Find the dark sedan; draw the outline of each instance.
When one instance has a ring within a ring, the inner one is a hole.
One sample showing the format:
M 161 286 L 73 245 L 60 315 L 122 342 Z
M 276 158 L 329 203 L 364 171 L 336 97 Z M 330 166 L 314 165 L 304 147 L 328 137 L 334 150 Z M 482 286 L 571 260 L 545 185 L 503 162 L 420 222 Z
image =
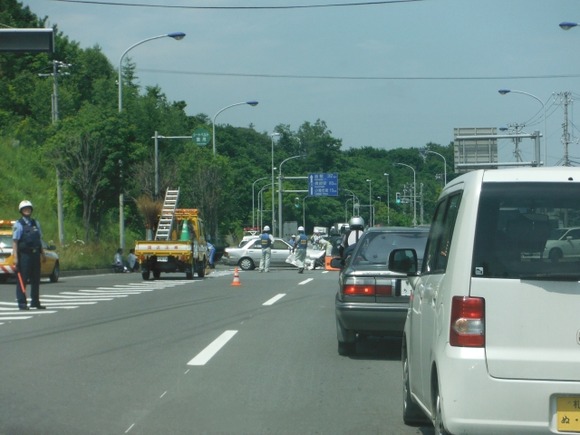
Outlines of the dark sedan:
M 380 227 L 367 229 L 346 261 L 339 274 L 339 289 L 336 295 L 335 306 L 338 346 L 338 353 L 346 356 L 355 352 L 357 336 L 401 336 L 403 332 L 411 289 L 406 279 L 401 279 L 399 274 L 388 270 L 388 260 L 390 252 L 394 249 L 405 248 L 412 248 L 417 251 L 419 263 L 422 259 L 429 231 L 426 227 L 415 228 L 399 227 Z

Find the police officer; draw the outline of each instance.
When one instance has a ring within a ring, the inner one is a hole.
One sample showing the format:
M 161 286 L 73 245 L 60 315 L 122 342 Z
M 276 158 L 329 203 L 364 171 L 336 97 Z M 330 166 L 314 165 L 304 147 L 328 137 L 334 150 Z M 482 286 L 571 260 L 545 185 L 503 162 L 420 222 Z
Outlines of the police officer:
M 355 216 L 350 219 L 349 224 L 349 229 L 343 236 L 341 243 L 339 247 L 339 254 L 343 261 L 350 253 L 360 238 L 364 231 L 364 221 L 362 217 L 358 216 Z M 349 249 L 347 248 L 352 247 Z
M 292 252 L 296 252 L 296 260 L 298 269 L 298 273 L 303 273 L 305 265 L 306 256 L 307 252 L 308 238 L 305 234 L 304 226 L 300 226 L 298 229 L 298 235 Z
M 259 272 L 269 272 L 271 257 L 271 247 L 274 240 L 273 235 L 269 234 L 270 230 L 270 227 L 266 225 L 263 229 L 263 231 L 260 237 L 262 252 L 259 269 Z
M 18 302 L 18 306 L 20 310 L 28 310 L 26 294 L 26 283 L 30 282 L 31 288 L 30 299 L 30 307 L 38 309 L 45 309 L 46 307 L 41 305 L 39 298 L 39 292 L 41 259 L 45 261 L 44 253 L 42 245 L 42 232 L 39 222 L 32 218 L 33 206 L 31 202 L 27 200 L 22 200 L 19 205 L 19 210 L 21 214 L 21 218 L 14 223 L 13 232 L 13 251 L 14 265 L 17 271 L 16 297 Z

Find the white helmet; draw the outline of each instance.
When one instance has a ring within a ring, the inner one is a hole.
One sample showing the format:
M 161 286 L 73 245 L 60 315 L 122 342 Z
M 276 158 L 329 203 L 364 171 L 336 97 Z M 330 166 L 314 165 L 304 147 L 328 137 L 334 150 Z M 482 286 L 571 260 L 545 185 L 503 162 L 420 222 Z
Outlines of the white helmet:
M 264 232 L 269 232 L 270 230 L 270 228 L 267 224 L 263 229 Z
M 305 231 L 303 226 L 299 226 L 297 230 L 299 232 L 303 232 Z
M 364 221 L 362 217 L 358 216 L 355 216 L 350 219 L 349 224 L 350 229 L 361 230 L 365 229 L 364 228 Z
M 28 200 L 24 200 L 20 202 L 19 207 L 19 211 L 21 212 L 23 208 L 27 207 L 31 207 L 29 208 L 33 209 L 33 207 L 32 203 Z

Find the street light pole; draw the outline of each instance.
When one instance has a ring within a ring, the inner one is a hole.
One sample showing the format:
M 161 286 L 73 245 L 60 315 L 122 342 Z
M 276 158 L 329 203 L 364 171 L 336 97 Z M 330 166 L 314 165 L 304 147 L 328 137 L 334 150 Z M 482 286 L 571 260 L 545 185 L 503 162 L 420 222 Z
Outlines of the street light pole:
M 122 62 L 125 56 L 129 51 L 138 46 L 144 43 L 149 41 L 166 37 L 172 38 L 176 40 L 180 40 L 184 38 L 186 34 L 182 32 L 171 32 L 173 33 L 164 34 L 152 37 L 147 38 L 138 42 L 134 44 L 124 51 L 120 58 L 119 62 L 118 81 L 118 112 L 120 113 L 122 110 Z
M 213 153 L 214 157 L 216 154 L 216 144 L 215 123 L 216 119 L 219 114 L 224 111 L 230 108 L 241 105 L 249 105 L 253 107 L 257 105 L 258 105 L 259 101 L 247 101 L 243 102 L 240 102 L 232 104 L 221 109 L 215 114 L 212 120 L 212 133 Z
M 275 191 L 274 185 L 275 187 L 274 180 L 274 173 L 275 169 L 274 164 L 274 137 L 280 136 L 280 133 L 275 132 L 270 135 L 271 137 L 271 183 L 272 187 L 271 196 L 271 216 L 272 234 L 275 234 L 275 228 L 276 230 L 275 221 L 274 200 L 275 196 L 274 189 Z
M 413 172 L 413 226 L 417 226 L 416 205 L 416 172 L 414 168 L 409 165 L 402 163 L 394 163 L 394 165 L 404 166 L 412 170 Z
M 254 203 L 255 205 L 254 192 L 255 184 L 260 181 L 268 179 L 268 177 L 263 177 L 254 181 L 252 185 L 252 227 L 255 228 L 255 208 Z
M 366 183 L 367 181 L 369 184 L 369 226 L 372 227 L 373 227 L 373 222 L 372 203 L 372 180 L 370 179 L 366 179 Z
M 384 177 L 385 175 L 387 178 L 387 225 L 390 225 L 390 181 L 389 179 L 390 177 L 388 173 L 384 173 Z
M 424 150 L 425 153 L 429 153 L 437 155 L 443 159 L 444 163 L 444 187 L 447 183 L 447 166 L 445 157 L 441 154 L 437 152 L 425 149 Z
M 509 93 L 514 93 L 526 95 L 534 99 L 540 103 L 542 107 L 543 116 L 544 122 L 544 155 L 545 153 L 544 162 L 544 166 L 548 165 L 547 164 L 548 155 L 547 128 L 547 119 L 546 115 L 545 104 L 540 98 L 533 94 L 523 91 L 519 90 L 505 89 L 501 89 L 497 91 L 501 95 L 505 95 Z M 537 165 L 540 166 L 540 160 L 539 149 L 536 155 Z
M 341 189 L 347 192 L 352 196 L 353 202 L 352 216 L 359 213 L 355 213 L 355 204 L 360 203 L 359 199 L 353 191 L 348 189 Z
M 166 37 L 170 37 L 176 40 L 181 40 L 187 35 L 182 32 L 174 32 L 172 33 L 164 34 L 144 39 L 134 44 L 125 50 L 119 59 L 118 80 L 118 112 L 122 113 L 122 88 L 123 84 L 122 79 L 122 63 L 125 56 L 132 49 L 146 42 L 157 39 Z M 119 196 L 119 232 L 120 248 L 124 249 L 125 242 L 124 231 L 124 200 L 123 185 L 121 184 Z
M 301 155 L 292 156 L 282 161 L 279 166 L 278 187 L 278 223 L 279 221 L 278 228 L 278 235 L 281 239 L 283 236 L 282 231 L 283 233 L 283 220 L 282 216 L 283 212 L 282 208 L 282 165 L 287 161 L 305 156 Z

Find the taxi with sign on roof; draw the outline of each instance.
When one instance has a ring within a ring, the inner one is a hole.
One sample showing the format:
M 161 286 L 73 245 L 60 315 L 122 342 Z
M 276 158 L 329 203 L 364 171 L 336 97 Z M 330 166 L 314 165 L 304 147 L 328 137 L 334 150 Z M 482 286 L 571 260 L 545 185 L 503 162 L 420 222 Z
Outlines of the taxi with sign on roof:
M 16 275 L 16 269 L 14 265 L 13 251 L 12 228 L 16 221 L 12 220 L 0 220 L 0 282 L 5 282 L 7 279 Z M 42 240 L 43 248 L 45 255 L 45 260 L 41 262 L 41 277 L 48 278 L 52 282 L 57 282 L 59 278 L 60 272 L 59 257 L 55 250 L 55 246 L 49 245 Z

